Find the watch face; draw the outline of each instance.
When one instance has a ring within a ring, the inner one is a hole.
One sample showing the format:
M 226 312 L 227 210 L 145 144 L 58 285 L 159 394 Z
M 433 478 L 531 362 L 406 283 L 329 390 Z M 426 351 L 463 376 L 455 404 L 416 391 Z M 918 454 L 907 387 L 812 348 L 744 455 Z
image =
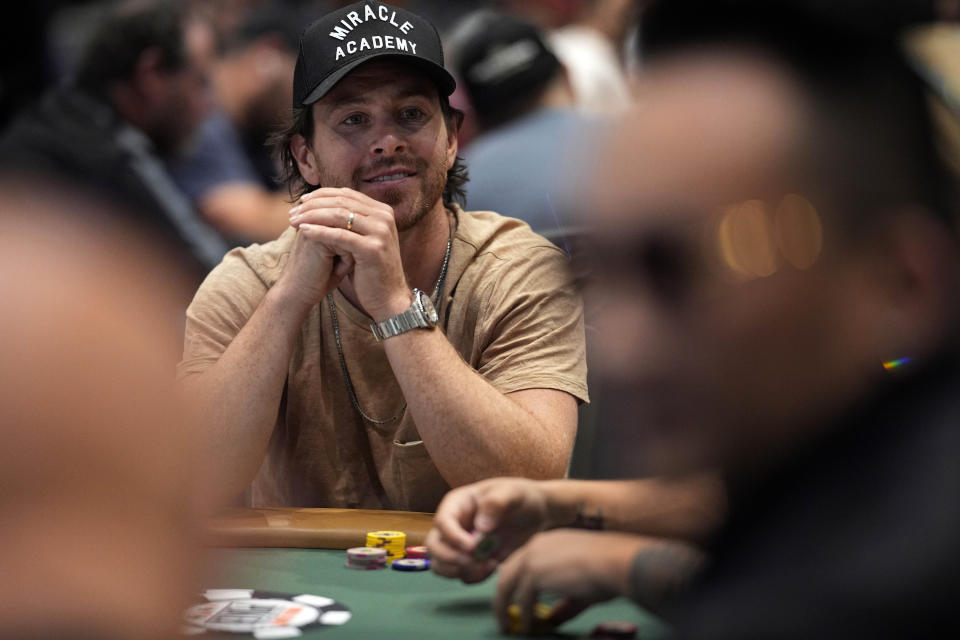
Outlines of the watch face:
M 419 298 L 422 310 L 428 322 L 432 325 L 436 325 L 438 321 L 438 314 L 429 296 L 424 293 L 425 292 L 419 291 Z

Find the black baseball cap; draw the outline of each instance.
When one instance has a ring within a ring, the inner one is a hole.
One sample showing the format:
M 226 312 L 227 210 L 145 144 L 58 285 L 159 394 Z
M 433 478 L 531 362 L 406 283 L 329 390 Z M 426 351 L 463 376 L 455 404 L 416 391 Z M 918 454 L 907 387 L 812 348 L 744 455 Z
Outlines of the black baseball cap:
M 326 14 L 308 26 L 302 33 L 294 77 L 293 105 L 298 108 L 311 104 L 322 98 L 337 82 L 362 63 L 378 57 L 395 57 L 418 67 L 433 79 L 442 95 L 449 96 L 457 86 L 453 76 L 445 69 L 441 39 L 435 27 L 428 21 L 410 11 L 374 0 L 364 0 Z
M 561 63 L 547 45 L 540 31 L 531 22 L 490 9 L 481 9 L 469 15 L 460 22 L 451 36 L 450 43 L 457 75 L 464 84 L 475 111 L 482 117 L 493 116 L 529 99 L 542 91 L 561 69 Z

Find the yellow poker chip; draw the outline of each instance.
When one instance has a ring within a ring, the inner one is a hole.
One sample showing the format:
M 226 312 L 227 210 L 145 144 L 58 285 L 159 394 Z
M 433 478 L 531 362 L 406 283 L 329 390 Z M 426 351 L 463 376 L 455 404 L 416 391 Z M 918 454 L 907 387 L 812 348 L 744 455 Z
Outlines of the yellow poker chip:
M 542 635 L 550 633 L 553 629 L 550 619 L 552 612 L 552 607 L 542 603 L 537 603 L 534 608 L 534 615 L 533 628 L 528 631 L 528 635 Z M 520 607 L 516 604 L 512 604 L 507 607 L 507 612 L 509 620 L 508 633 L 512 634 L 519 635 L 524 633 L 523 625 Z
M 404 558 L 406 554 L 406 532 L 381 530 L 382 531 L 375 531 L 367 532 L 366 537 L 366 547 L 381 548 L 385 550 L 387 554 L 387 562 L 390 563 L 395 560 Z
M 406 539 L 406 535 L 404 532 L 396 531 L 373 531 L 366 534 L 368 538 L 372 537 L 387 542 L 392 542 Z

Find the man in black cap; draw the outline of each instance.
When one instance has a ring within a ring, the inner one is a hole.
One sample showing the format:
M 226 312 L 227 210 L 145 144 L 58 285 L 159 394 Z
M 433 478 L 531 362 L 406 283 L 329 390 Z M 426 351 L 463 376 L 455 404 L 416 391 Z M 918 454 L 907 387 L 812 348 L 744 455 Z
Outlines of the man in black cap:
M 291 211 L 291 227 L 276 241 L 231 252 L 202 285 L 189 309 L 181 372 L 205 419 L 215 485 L 224 497 L 236 497 L 247 487 L 249 504 L 355 507 L 433 510 L 448 488 L 493 475 L 560 477 L 566 470 L 575 433 L 578 401 L 586 401 L 582 308 L 569 280 L 564 253 L 517 221 L 492 213 L 467 213 L 454 203 L 466 176 L 456 152 L 460 114 L 448 102 L 456 83 L 444 68 L 440 38 L 432 25 L 413 13 L 371 0 L 351 5 L 323 17 L 304 30 L 295 72 L 293 118 L 278 144 L 289 187 L 299 202 Z

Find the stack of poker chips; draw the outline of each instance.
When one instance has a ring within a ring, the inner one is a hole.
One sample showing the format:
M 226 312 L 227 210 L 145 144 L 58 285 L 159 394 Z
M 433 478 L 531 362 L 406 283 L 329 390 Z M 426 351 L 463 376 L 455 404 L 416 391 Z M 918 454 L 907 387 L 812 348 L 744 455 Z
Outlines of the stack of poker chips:
M 406 540 L 406 533 L 398 531 L 373 531 L 366 534 L 366 547 L 380 548 L 386 551 L 386 562 L 391 563 L 396 560 L 401 559 L 405 557 Z
M 358 570 L 370 570 L 385 569 L 387 562 L 387 550 L 368 546 L 366 547 L 355 547 L 347 550 L 347 560 L 346 567 Z
M 392 562 L 391 566 L 394 570 L 405 571 L 424 571 L 430 568 L 430 564 L 428 550 L 426 546 L 411 546 L 406 548 L 406 557 L 402 559 L 398 559 Z

